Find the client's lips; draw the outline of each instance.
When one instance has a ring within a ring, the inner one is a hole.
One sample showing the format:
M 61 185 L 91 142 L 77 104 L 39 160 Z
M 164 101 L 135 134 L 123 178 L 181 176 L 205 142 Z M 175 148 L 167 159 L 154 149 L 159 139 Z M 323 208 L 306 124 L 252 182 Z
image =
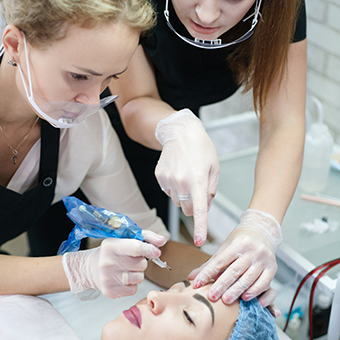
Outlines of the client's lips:
M 141 313 L 138 307 L 136 306 L 132 306 L 130 309 L 123 311 L 124 316 L 134 325 L 139 328 L 141 328 Z

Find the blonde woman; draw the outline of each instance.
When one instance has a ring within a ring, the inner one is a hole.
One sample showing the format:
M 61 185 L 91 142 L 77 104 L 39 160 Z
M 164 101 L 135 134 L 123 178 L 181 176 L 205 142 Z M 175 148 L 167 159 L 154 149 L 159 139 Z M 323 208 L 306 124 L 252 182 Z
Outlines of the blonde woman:
M 81 187 L 93 204 L 126 214 L 145 230 L 146 244 L 135 240 L 108 240 L 99 248 L 62 257 L 30 258 L 0 255 L 0 294 L 30 294 L 35 295 L 70 290 L 82 299 L 90 298 L 97 289 L 112 298 L 133 294 L 142 280 L 147 266 L 145 257 L 150 258 L 158 257 L 161 253 L 158 247 L 165 243 L 169 235 L 155 211 L 151 211 L 143 199 L 121 149 L 118 139 L 102 107 L 116 98 L 110 97 L 100 101 L 99 96 L 110 81 L 125 72 L 138 44 L 140 34 L 150 29 L 154 23 L 153 7 L 145 0 L 58 0 L 1 0 L 3 16 L 7 24 L 3 32 L 0 66 L 0 245 L 31 228 L 51 205 Z M 50 223 L 46 220 L 45 229 L 53 234 Z

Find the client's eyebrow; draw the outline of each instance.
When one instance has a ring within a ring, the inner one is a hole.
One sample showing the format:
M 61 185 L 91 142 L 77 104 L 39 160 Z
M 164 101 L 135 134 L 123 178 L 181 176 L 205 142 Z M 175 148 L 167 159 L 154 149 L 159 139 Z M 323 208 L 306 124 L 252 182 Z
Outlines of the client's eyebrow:
M 206 298 L 199 294 L 194 294 L 193 297 L 194 298 L 199 301 L 205 304 L 209 309 L 211 313 L 212 317 L 212 327 L 214 324 L 214 310 L 211 304 Z
M 185 286 L 185 287 L 189 287 L 191 284 L 188 280 L 184 280 L 182 281 Z

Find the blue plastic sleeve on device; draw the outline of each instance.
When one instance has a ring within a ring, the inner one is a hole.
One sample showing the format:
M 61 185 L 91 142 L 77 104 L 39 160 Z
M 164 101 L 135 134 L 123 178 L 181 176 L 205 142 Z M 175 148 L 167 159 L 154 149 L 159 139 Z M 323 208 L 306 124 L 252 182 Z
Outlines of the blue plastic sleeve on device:
M 77 251 L 79 249 L 81 239 L 86 237 L 99 238 L 107 238 L 111 237 L 118 238 L 129 238 L 144 241 L 144 237 L 142 235 L 142 229 L 128 217 L 125 215 L 117 213 L 101 208 L 86 204 L 77 198 L 72 196 L 68 197 L 61 197 L 67 210 L 67 215 L 76 225 L 70 233 L 67 240 L 60 245 L 57 255 L 61 255 L 67 252 Z

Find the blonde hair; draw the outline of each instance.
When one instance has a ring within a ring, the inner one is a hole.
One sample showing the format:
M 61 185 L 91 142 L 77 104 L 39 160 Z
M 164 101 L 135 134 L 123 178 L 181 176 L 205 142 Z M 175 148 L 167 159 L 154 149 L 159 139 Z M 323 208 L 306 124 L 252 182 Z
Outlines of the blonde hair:
M 122 23 L 143 33 L 149 30 L 154 26 L 156 18 L 154 10 L 149 0 L 0 0 L 2 7 L 2 13 L 6 23 L 14 25 L 24 33 L 29 43 L 35 47 L 43 47 L 52 42 L 64 39 L 66 36 L 68 27 L 73 24 L 83 28 L 92 28 L 98 25 L 113 23 Z

